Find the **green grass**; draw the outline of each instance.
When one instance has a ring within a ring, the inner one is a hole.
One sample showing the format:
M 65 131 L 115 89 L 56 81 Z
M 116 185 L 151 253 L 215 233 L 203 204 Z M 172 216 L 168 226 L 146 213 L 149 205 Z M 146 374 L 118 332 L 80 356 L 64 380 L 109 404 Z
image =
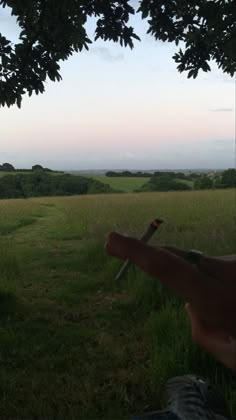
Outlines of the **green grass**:
M 116 190 L 123 192 L 131 192 L 135 191 L 139 189 L 146 183 L 150 180 L 146 177 L 114 177 L 110 177 L 99 175 L 97 176 L 91 176 L 92 178 L 109 185 Z M 192 188 L 194 183 L 191 181 L 179 179 L 176 179 L 177 182 L 183 183 L 191 187 Z
M 126 194 L 56 198 L 41 198 L 25 200 L 0 200 L 0 307 L 0 408 L 1 418 L 84 419 L 128 419 L 133 414 L 142 413 L 144 408 L 157 409 L 163 404 L 163 385 L 169 376 L 191 372 L 209 377 L 226 396 L 234 415 L 236 411 L 236 396 L 234 390 L 234 381 L 230 374 L 193 344 L 181 301 L 161 287 L 159 283 L 137 270 L 131 270 L 118 288 L 113 279 L 120 266 L 120 262 L 105 255 L 103 247 L 107 233 L 114 230 L 140 237 L 149 222 L 156 217 L 161 217 L 166 221 L 151 242 L 199 249 L 211 255 L 235 253 L 234 218 L 234 190 L 193 192 Z M 35 220 L 30 225 L 27 220 Z
M 194 182 L 190 180 L 179 179 L 177 178 L 176 177 L 175 181 L 188 185 L 189 187 L 193 188 L 194 184 Z
M 29 174 L 33 172 L 25 171 L 19 171 L 15 170 L 17 171 L 0 171 L 0 177 L 11 175 L 23 174 L 26 175 L 24 174 Z
M 7 175 L 11 175 L 24 174 L 22 175 L 32 174 L 32 171 L 19 171 L 15 170 L 17 171 L 0 171 L 0 177 L 7 176 Z M 61 172 L 60 173 L 54 172 L 44 172 L 44 173 L 54 176 L 58 175 L 62 175 L 65 173 Z
M 38 217 L 41 217 L 42 213 L 42 207 L 37 203 L 30 200 L 19 199 L 17 200 L 0 200 L 0 235 L 6 235 L 20 228 L 25 226 L 30 225 L 36 221 Z
M 29 172 L 25 172 L 21 171 L 23 172 L 19 171 L 21 172 L 13 171 L 8 171 L 10 172 L 6 171 L 0 171 L 0 177 L 6 176 L 9 175 L 24 174 L 30 173 Z
M 146 177 L 111 177 L 103 176 L 97 175 L 99 176 L 92 176 L 92 178 L 109 185 L 116 190 L 118 190 L 122 192 L 131 192 L 138 189 L 145 183 L 150 179 Z

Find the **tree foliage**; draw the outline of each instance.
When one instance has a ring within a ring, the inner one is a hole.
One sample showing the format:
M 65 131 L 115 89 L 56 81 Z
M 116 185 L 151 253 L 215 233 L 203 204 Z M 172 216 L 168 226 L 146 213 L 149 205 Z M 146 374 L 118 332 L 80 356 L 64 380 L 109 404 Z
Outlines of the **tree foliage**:
M 229 187 L 236 188 L 236 169 L 231 168 L 223 172 L 221 181 L 223 186 L 224 187 L 228 188 Z
M 194 185 L 194 189 L 209 189 L 213 188 L 213 183 L 212 179 L 210 179 L 206 174 L 195 181 Z
M 5 171 L 10 172 L 15 171 L 15 169 L 13 165 L 9 163 L 2 163 L 4 164 L 0 165 L 0 171 Z
M 7 175 L 0 178 L 0 198 L 25 198 L 41 196 L 63 196 L 87 194 L 108 193 L 113 192 L 112 188 L 108 185 L 93 179 L 80 176 L 75 176 L 68 174 L 53 176 L 40 171 L 34 171 L 30 174 L 25 174 Z
M 44 169 L 41 165 L 37 164 L 36 164 L 32 166 L 32 171 L 43 171 Z
M 129 22 L 132 14 L 141 13 L 143 19 L 147 19 L 149 26 L 148 32 L 158 40 L 170 42 L 181 43 L 181 48 L 173 57 L 180 72 L 187 71 L 189 77 L 196 77 L 200 69 L 206 72 L 210 70 L 209 60 L 214 60 L 223 71 L 233 76 L 236 66 L 236 0 L 140 0 L 138 10 L 133 9 L 131 0 L 120 0 L 116 1 L 104 0 L 0 0 L 0 6 L 11 8 L 12 15 L 16 16 L 20 31 L 19 42 L 14 45 L 0 32 L 0 106 L 17 104 L 20 108 L 23 95 L 28 92 L 29 95 L 43 93 L 45 89 L 44 85 L 47 78 L 53 81 L 61 81 L 60 61 L 68 59 L 73 53 L 87 49 L 91 43 L 86 30 L 86 21 L 92 17 L 96 19 L 96 26 L 94 40 L 100 39 L 118 42 L 123 46 L 134 47 L 134 39 L 140 40 L 134 29 Z
M 148 182 L 144 184 L 140 191 L 182 191 L 191 190 L 192 188 L 186 184 L 181 182 L 179 182 L 172 177 L 172 175 L 166 174 L 165 175 L 155 176 L 157 175 L 152 176 Z

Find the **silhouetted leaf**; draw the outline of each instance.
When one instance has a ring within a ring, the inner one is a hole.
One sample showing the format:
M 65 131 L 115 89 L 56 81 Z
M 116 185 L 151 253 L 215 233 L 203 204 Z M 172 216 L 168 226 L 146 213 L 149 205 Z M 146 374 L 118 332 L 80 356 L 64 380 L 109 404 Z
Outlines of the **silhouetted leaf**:
M 23 95 L 28 92 L 29 96 L 44 92 L 44 85 L 47 78 L 56 81 L 60 81 L 60 61 L 65 61 L 74 53 L 88 48 L 92 41 L 87 37 L 86 24 L 89 17 L 93 17 L 95 24 L 94 40 L 119 42 L 121 46 L 134 48 L 134 40 L 140 40 L 133 27 L 129 25 L 130 16 L 138 12 L 143 19 L 148 19 L 148 26 L 147 33 L 152 35 L 156 39 L 165 42 L 173 42 L 177 45 L 181 42 L 182 47 L 173 57 L 180 72 L 186 71 L 189 77 L 196 78 L 200 69 L 206 72 L 210 70 L 209 61 L 214 60 L 219 68 L 225 73 L 234 76 L 236 68 L 236 4 L 235 0 L 194 0 L 190 2 L 179 0 L 172 1 L 156 0 L 140 0 L 138 10 L 134 10 L 129 1 L 121 0 L 114 2 L 107 0 L 75 0 L 54 2 L 56 0 L 38 1 L 0 0 L 0 7 L 10 7 L 12 13 L 16 18 L 21 31 L 18 44 L 14 45 L 0 33 L 0 78 L 1 86 L 0 105 L 10 106 L 14 104 L 18 106 Z

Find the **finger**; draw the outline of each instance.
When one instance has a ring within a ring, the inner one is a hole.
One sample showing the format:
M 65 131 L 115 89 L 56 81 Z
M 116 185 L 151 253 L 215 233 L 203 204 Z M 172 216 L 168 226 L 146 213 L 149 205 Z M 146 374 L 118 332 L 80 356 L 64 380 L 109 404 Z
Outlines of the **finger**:
M 203 257 L 205 258 L 201 258 L 199 267 L 211 276 L 212 276 L 219 280 L 224 281 L 227 279 L 227 281 L 234 280 L 234 284 L 235 282 L 236 264 L 236 259 L 226 259 L 223 257 Z
M 230 278 L 235 275 L 236 269 L 236 260 L 235 256 L 222 257 L 210 257 L 202 255 L 197 265 L 196 266 L 199 270 L 203 271 L 213 277 L 220 279 L 225 278 L 225 277 Z M 190 251 L 185 250 L 174 247 L 166 246 L 162 248 L 178 256 L 187 260 Z
M 182 258 L 186 259 L 189 253 L 189 251 L 182 249 L 170 246 L 163 246 L 162 248 Z
M 129 259 L 143 270 L 160 281 L 186 300 L 193 302 L 197 302 L 211 290 L 212 285 L 208 286 L 211 281 L 203 272 L 199 277 L 199 271 L 193 266 L 188 263 L 182 258 L 166 250 L 167 249 L 153 247 L 143 243 L 133 238 L 123 236 L 114 232 L 109 235 L 105 248 L 108 254 L 115 256 L 122 259 Z

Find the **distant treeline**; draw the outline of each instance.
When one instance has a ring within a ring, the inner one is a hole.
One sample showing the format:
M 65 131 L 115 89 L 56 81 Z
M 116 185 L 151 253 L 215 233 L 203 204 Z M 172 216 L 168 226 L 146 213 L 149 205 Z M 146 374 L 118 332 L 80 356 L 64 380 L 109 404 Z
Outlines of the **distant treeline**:
M 190 174 L 187 176 L 181 173 L 167 172 L 155 172 L 151 177 L 148 182 L 143 185 L 137 192 L 148 191 L 176 191 L 210 189 L 232 188 L 236 187 L 236 169 L 228 169 L 220 174 L 216 173 L 202 174 L 194 174 L 193 173 L 194 177 Z
M 125 171 L 121 172 L 109 171 L 104 174 L 108 177 L 145 177 L 150 178 L 151 174 L 146 172 L 140 172 L 142 171 L 135 172 Z
M 0 199 L 13 198 L 24 198 L 44 196 L 62 196 L 86 194 L 109 193 L 113 192 L 112 188 L 108 185 L 93 179 L 80 176 L 76 176 L 68 174 L 54 176 L 41 171 L 36 171 L 29 174 L 25 174 L 7 175 L 0 178 Z
M 107 171 L 105 175 L 108 177 L 145 177 L 149 178 L 152 177 L 167 176 L 171 178 L 177 178 L 181 179 L 190 180 L 198 178 L 201 175 L 194 173 L 190 173 L 189 175 L 185 175 L 185 174 L 181 172 L 161 171 L 156 171 L 151 173 L 149 172 L 145 172 L 139 171 L 135 172 L 127 171 L 128 170 L 120 172 L 111 171 Z
M 213 189 L 228 188 L 235 188 L 236 186 L 236 169 L 231 168 L 233 169 L 228 169 L 224 171 L 220 174 L 216 173 L 217 174 L 208 174 L 200 176 L 199 178 L 195 180 L 194 185 L 194 189 L 208 189 L 215 188 Z
M 31 169 L 16 169 L 12 164 L 8 163 L 2 163 L 4 164 L 0 164 L 0 171 L 3 172 L 28 172 L 37 171 L 48 172 L 52 172 L 63 173 L 63 171 L 53 171 L 52 169 L 46 168 L 45 168 L 39 164 L 33 165 Z
M 12 172 L 12 174 L 0 176 L 0 198 L 23 198 L 43 196 L 58 196 L 84 194 L 111 193 L 115 191 L 109 185 L 92 178 L 62 173 L 57 175 L 46 168 L 36 165 L 25 173 L 19 171 L 14 169 L 10 170 L 7 164 L 3 164 L 4 169 L 3 172 Z M 135 175 L 140 177 L 142 173 L 149 178 L 145 184 L 135 192 L 154 191 L 183 191 L 192 190 L 230 188 L 236 187 L 236 169 L 229 169 L 221 173 L 212 171 L 207 174 L 199 174 L 191 173 L 187 175 L 181 172 L 169 172 L 155 171 L 153 175 L 141 172 L 136 172 Z M 129 171 L 123 171 L 121 176 L 126 176 L 133 173 Z M 110 171 L 112 173 L 118 173 Z

